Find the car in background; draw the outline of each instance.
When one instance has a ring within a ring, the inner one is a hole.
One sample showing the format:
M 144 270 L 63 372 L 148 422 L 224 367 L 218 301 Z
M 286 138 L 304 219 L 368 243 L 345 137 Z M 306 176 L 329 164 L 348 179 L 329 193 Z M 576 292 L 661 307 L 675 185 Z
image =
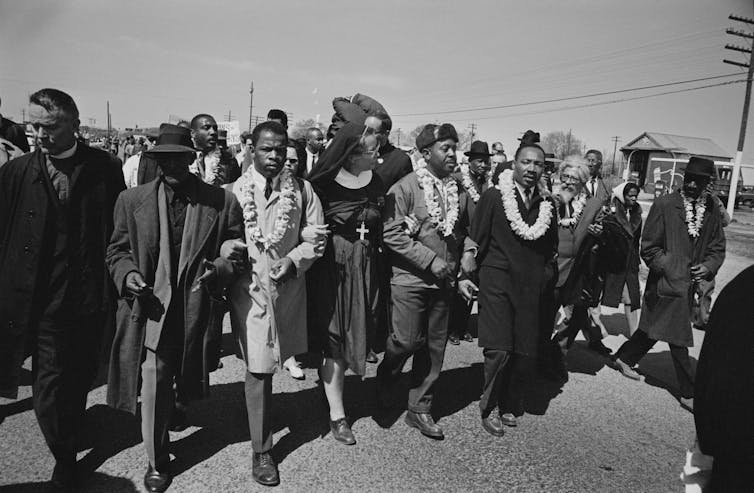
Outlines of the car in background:
M 754 208 L 754 186 L 748 185 L 750 186 L 744 186 L 741 191 L 737 194 L 736 203 L 737 207 L 742 207 Z

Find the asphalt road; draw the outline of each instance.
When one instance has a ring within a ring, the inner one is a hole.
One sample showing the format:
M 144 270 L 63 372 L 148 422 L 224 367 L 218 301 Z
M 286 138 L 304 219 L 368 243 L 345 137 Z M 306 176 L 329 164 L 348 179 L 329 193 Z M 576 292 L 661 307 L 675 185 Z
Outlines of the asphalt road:
M 433 412 L 446 433 L 445 441 L 432 441 L 406 425 L 400 417 L 391 425 L 375 418 L 374 378 L 376 365 L 369 365 L 365 380 L 347 376 L 346 401 L 357 442 L 352 448 L 339 444 L 329 435 L 327 409 L 314 369 L 306 368 L 306 381 L 298 382 L 281 372 L 274 379 L 273 425 L 275 430 L 274 454 L 279 462 L 282 482 L 277 491 L 455 491 L 662 492 L 683 491 L 679 475 L 694 433 L 693 416 L 681 408 L 674 397 L 676 383 L 668 348 L 661 342 L 639 365 L 646 378 L 641 383 L 628 380 L 604 365 L 607 361 L 586 349 L 583 341 L 577 341 L 567 360 L 571 379 L 561 387 L 540 379 L 527 397 L 527 414 L 502 438 L 491 437 L 481 428 L 478 407 L 482 378 L 481 351 L 474 342 L 448 347 Z M 251 479 L 251 451 L 243 397 L 243 365 L 232 354 L 223 357 L 224 367 L 212 375 L 212 398 L 189 407 L 189 429 L 172 435 L 175 479 L 170 492 L 233 492 L 265 490 Z M 106 388 L 101 382 L 90 394 L 86 419 L 89 432 L 80 445 L 80 466 L 94 472 L 81 491 L 115 493 L 141 491 L 146 462 L 137 419 L 104 406 Z M 0 493 L 43 491 L 54 464 L 35 421 L 28 386 L 22 387 L 19 402 L 0 401 Z M 750 244 L 735 241 L 734 250 L 750 254 L 746 257 L 730 253 L 717 279 L 720 287 L 754 260 Z M 621 313 L 605 309 L 603 318 L 611 334 L 604 343 L 615 350 L 625 339 L 626 325 Z M 696 332 L 692 355 L 697 356 L 704 333 Z

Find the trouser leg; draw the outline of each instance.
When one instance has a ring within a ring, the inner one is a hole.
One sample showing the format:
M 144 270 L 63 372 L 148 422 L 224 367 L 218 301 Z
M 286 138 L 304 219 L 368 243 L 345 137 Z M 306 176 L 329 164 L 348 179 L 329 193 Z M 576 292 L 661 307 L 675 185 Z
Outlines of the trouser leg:
M 644 357 L 657 341 L 649 337 L 645 331 L 637 330 L 619 349 L 615 356 L 616 359 L 619 359 L 630 366 L 637 364 L 640 359 Z
M 556 340 L 560 343 L 561 349 L 565 350 L 571 347 L 579 330 L 583 330 L 587 335 L 588 332 L 587 326 L 589 322 L 588 317 L 588 311 L 586 306 L 579 306 L 573 305 L 570 318 L 566 323 L 566 327 L 563 331 L 556 335 Z
M 448 334 L 452 334 L 460 337 L 468 332 L 468 323 L 470 314 L 471 306 L 459 293 L 455 292 L 453 295 L 449 312 Z
M 681 346 L 669 345 L 671 355 L 675 369 L 681 396 L 685 398 L 690 398 L 694 397 L 694 383 L 695 377 L 693 368 L 689 357 L 688 348 Z
M 392 308 L 392 323 L 390 329 L 390 334 L 387 339 L 384 357 L 377 370 L 378 384 L 389 387 L 397 381 L 407 360 L 420 345 L 424 343 L 424 336 L 421 331 L 427 317 L 426 306 L 422 290 L 403 286 L 391 286 Z
M 246 371 L 244 390 L 248 417 L 252 448 L 254 452 L 259 453 L 271 451 L 272 447 L 271 410 L 272 390 L 272 374 L 260 373 L 253 373 Z
M 142 366 L 141 407 L 141 421 L 142 435 L 149 462 L 157 471 L 167 466 L 170 461 L 168 429 L 175 401 L 174 381 L 177 370 L 181 349 L 172 347 L 166 348 L 158 347 L 157 352 L 146 348 L 146 356 Z
M 481 413 L 483 418 L 487 417 L 495 408 L 498 404 L 503 386 L 504 375 L 504 371 L 510 360 L 512 354 L 508 351 L 485 348 L 483 349 L 484 361 L 484 379 L 483 390 L 479 405 Z

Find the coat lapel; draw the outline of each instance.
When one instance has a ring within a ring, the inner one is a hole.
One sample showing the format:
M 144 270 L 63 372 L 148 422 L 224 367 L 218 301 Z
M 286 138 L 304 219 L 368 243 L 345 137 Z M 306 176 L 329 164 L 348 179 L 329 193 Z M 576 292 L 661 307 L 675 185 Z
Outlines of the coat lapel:
M 186 267 L 193 262 L 195 258 L 203 248 L 210 233 L 213 229 L 217 220 L 218 213 L 216 209 L 206 204 L 210 200 L 204 200 L 204 184 L 200 182 L 197 186 L 197 202 L 189 204 L 187 208 L 182 240 L 182 244 L 178 267 L 178 279 L 180 283 L 185 272 Z

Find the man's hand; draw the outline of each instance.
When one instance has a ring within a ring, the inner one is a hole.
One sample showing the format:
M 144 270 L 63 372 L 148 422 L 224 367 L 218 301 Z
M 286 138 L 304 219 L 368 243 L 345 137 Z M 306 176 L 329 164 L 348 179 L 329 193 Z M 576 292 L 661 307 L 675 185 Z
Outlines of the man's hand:
M 275 261 L 272 265 L 269 276 L 270 276 L 271 280 L 279 284 L 283 284 L 289 279 L 296 275 L 296 270 L 295 266 L 290 258 L 286 256 Z
M 478 291 L 478 287 L 469 279 L 463 279 L 458 281 L 458 291 L 461 295 L 467 302 L 471 302 L 475 298 Z
M 414 213 L 404 217 L 404 223 L 406 232 L 410 237 L 414 237 L 420 229 L 421 223 L 415 215 Z
M 466 275 L 470 275 L 476 271 L 477 267 L 476 260 L 473 251 L 465 251 L 461 258 L 461 269 L 462 273 Z
M 314 245 L 314 249 L 317 254 L 323 253 L 326 247 L 327 237 L 330 233 L 326 224 L 320 225 L 308 225 L 302 229 L 300 234 L 302 242 L 306 242 Z
M 226 240 L 222 245 L 220 251 L 220 256 L 235 263 L 236 262 L 241 262 L 245 260 L 247 253 L 247 246 L 243 241 L 236 239 L 232 240 Z
M 587 229 L 589 233 L 590 234 L 594 236 L 599 236 L 603 233 L 603 228 L 602 224 L 598 223 L 594 223 L 589 225 Z
M 710 275 L 710 270 L 706 266 L 702 264 L 698 264 L 691 267 L 691 275 L 693 281 L 698 281 L 708 279 L 709 273 Z
M 196 292 L 205 287 L 206 287 L 217 278 L 217 273 L 215 265 L 211 262 L 205 259 L 204 258 L 203 264 L 205 271 L 197 280 L 194 286 L 192 287 L 191 292 Z
M 137 271 L 133 271 L 127 274 L 125 282 L 125 287 L 127 291 L 136 296 L 144 296 L 152 293 L 152 289 L 144 280 L 141 274 Z
M 444 260 L 439 257 L 435 257 L 432 261 L 430 265 L 430 270 L 435 277 L 439 279 L 442 279 L 450 275 L 450 270 L 448 264 Z

